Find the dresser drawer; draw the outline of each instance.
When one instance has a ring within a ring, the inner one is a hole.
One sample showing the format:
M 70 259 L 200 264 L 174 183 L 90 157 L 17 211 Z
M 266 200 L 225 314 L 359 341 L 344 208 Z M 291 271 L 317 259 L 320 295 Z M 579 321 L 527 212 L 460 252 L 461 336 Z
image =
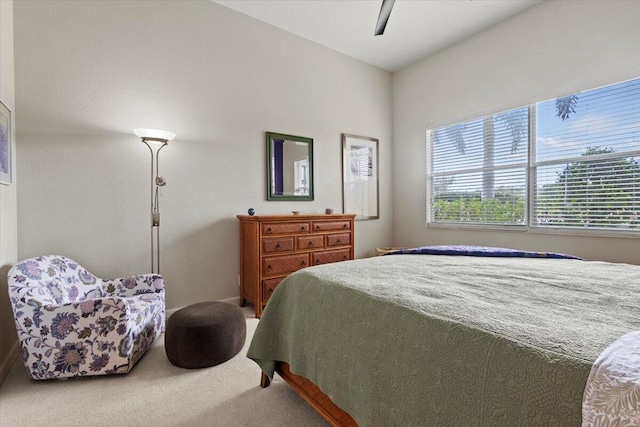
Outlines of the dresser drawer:
M 351 245 L 351 235 L 348 233 L 341 233 L 339 234 L 331 234 L 327 235 L 327 247 L 340 246 Z
M 262 239 L 263 251 L 265 253 L 269 253 L 286 252 L 293 251 L 294 247 L 294 237 L 287 237 L 289 238 L 271 239 Z
M 321 221 L 315 222 L 315 220 L 312 224 L 312 231 L 316 232 L 323 231 L 349 230 L 350 230 L 351 226 L 351 221 Z
M 329 251 L 316 253 L 312 253 L 312 265 L 318 265 L 350 260 L 350 249 L 343 249 L 341 250 Z
M 295 254 L 282 256 L 266 257 L 262 258 L 262 272 L 263 276 L 285 275 L 305 267 L 309 266 L 309 254 L 305 253 L 306 254 Z
M 308 233 L 310 229 L 310 225 L 309 222 L 292 222 L 290 223 L 264 223 L 261 228 L 263 236 L 268 235 L 287 234 L 304 233 Z
M 320 235 L 311 236 L 296 237 L 296 246 L 297 250 L 303 250 L 310 249 L 308 250 L 317 249 L 324 249 L 324 236 Z
M 276 278 L 274 279 L 263 280 L 262 283 L 262 303 L 266 303 L 275 289 L 278 285 L 283 279 L 284 278 Z

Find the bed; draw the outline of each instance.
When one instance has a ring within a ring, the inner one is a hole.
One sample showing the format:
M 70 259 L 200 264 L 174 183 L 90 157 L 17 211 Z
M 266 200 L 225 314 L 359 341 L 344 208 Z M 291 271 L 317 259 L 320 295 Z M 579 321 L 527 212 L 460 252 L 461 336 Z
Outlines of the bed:
M 247 356 L 256 361 L 263 371 L 262 386 L 266 386 L 276 370 L 333 425 L 388 426 L 442 425 L 447 426 L 581 426 L 583 419 L 583 396 L 592 368 L 606 348 L 630 331 L 640 329 L 640 266 L 544 257 L 540 258 L 398 254 L 301 269 L 284 280 L 272 295 L 255 333 Z M 627 387 L 624 401 L 614 395 L 614 404 L 637 414 L 638 400 L 630 399 Z M 637 387 L 630 391 L 640 396 Z

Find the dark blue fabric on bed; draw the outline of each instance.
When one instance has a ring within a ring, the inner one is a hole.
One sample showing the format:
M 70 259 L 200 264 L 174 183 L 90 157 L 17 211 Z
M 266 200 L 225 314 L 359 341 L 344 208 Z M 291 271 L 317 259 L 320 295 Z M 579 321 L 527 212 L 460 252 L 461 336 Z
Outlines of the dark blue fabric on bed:
M 391 255 L 414 254 L 439 255 L 468 256 L 491 257 L 511 257 L 534 258 L 581 259 L 581 258 L 572 255 L 550 252 L 543 252 L 525 251 L 506 248 L 479 246 L 455 245 L 442 245 L 440 246 L 427 246 L 397 250 L 386 253 L 385 256 Z

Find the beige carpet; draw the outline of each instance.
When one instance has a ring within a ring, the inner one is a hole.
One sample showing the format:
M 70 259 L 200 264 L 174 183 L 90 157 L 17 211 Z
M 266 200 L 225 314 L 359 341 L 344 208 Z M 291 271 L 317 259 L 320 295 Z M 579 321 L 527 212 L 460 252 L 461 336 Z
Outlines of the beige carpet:
M 160 338 L 128 375 L 93 377 L 51 381 L 33 381 L 27 378 L 21 359 L 17 361 L 0 389 L 0 427 L 25 426 L 257 426 L 299 427 L 328 426 L 326 422 L 312 409 L 279 377 L 266 389 L 259 388 L 260 369 L 254 362 L 246 358 L 246 352 L 258 320 L 251 317 L 251 311 L 245 308 L 247 319 L 247 341 L 243 350 L 231 360 L 215 367 L 193 370 L 181 369 L 170 364 L 164 352 L 164 335 Z

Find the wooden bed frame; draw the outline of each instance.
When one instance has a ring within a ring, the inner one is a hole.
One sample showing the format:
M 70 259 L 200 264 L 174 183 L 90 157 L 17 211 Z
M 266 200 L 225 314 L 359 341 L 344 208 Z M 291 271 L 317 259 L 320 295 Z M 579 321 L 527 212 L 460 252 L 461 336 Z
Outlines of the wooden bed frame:
M 306 401 L 333 427 L 357 427 L 355 420 L 346 412 L 333 403 L 330 398 L 317 387 L 317 386 L 307 379 L 292 373 L 287 362 L 276 361 L 276 372 Z M 270 383 L 268 376 L 262 372 L 261 375 L 260 386 L 263 388 L 268 387 Z

